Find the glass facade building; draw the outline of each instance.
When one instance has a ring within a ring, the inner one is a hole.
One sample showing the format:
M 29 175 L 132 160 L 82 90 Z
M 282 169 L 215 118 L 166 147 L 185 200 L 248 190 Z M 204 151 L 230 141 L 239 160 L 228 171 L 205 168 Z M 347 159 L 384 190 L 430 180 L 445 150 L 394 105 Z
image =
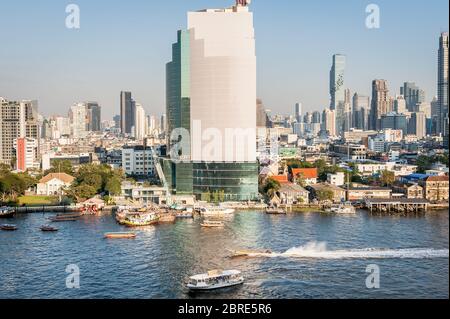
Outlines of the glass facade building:
M 253 16 L 246 5 L 237 4 L 231 8 L 223 9 L 209 9 L 188 13 L 188 30 L 178 31 L 177 41 L 172 47 L 172 61 L 166 65 L 166 105 L 169 157 L 162 160 L 162 166 L 169 186 L 174 194 L 194 194 L 198 199 L 211 201 L 215 198 L 221 201 L 235 201 L 254 200 L 258 198 L 258 164 L 256 160 L 256 62 L 253 20 Z M 175 154 L 169 151 L 180 141 L 180 136 L 172 133 L 177 128 L 189 133 L 189 145 Z M 204 151 L 211 146 L 211 141 L 204 137 L 212 131 L 222 138 L 221 143 L 214 144 L 214 152 Z M 230 130 L 234 132 L 232 145 L 228 144 L 227 135 Z M 254 135 L 239 135 L 247 130 L 254 131 Z M 176 155 L 181 162 L 172 157 Z

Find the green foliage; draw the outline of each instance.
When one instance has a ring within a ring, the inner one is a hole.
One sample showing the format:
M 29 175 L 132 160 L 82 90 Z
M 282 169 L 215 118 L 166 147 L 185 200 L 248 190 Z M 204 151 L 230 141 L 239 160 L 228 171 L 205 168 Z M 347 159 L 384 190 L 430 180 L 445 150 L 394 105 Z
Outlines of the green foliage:
M 265 183 L 263 189 L 264 194 L 270 198 L 274 196 L 280 189 L 281 188 L 281 184 L 277 181 L 271 178 L 268 178 Z
M 121 183 L 125 178 L 122 171 L 113 169 L 107 165 L 102 165 L 88 164 L 80 167 L 78 171 L 75 175 L 75 180 L 73 184 L 67 192 L 70 197 L 78 201 L 85 200 L 94 197 L 95 195 L 102 194 L 113 196 L 120 195 L 121 191 Z
M 35 178 L 32 177 L 25 173 L 21 173 L 17 174 L 11 172 L 7 166 L 2 165 L 0 168 L 0 198 L 2 203 L 13 202 L 17 202 L 17 198 L 25 193 L 28 188 L 35 186 L 37 182 Z
M 320 201 L 333 201 L 334 197 L 334 193 L 332 190 L 328 189 L 321 189 L 316 191 L 316 198 Z
M 72 176 L 74 175 L 74 169 L 71 162 L 68 160 L 56 160 L 52 162 L 51 168 L 45 171 L 44 175 L 47 175 L 51 173 L 65 173 Z
M 385 170 L 383 172 L 382 170 L 380 177 L 380 181 L 383 186 L 388 186 L 392 185 L 395 181 L 395 173 L 391 171 Z

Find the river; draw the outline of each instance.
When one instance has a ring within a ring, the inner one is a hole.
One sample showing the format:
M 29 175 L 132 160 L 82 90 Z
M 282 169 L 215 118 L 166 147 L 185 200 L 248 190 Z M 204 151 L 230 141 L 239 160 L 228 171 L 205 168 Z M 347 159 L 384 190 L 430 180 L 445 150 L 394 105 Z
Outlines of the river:
M 51 214 L 24 214 L 10 220 L 1 220 L 0 223 L 15 223 L 19 229 L 14 232 L 0 231 L 0 298 L 56 298 L 61 299 L 102 298 L 255 298 L 259 299 L 276 298 L 300 299 L 325 298 L 449 298 L 449 212 L 434 212 L 422 217 L 372 217 L 360 210 L 356 216 L 332 216 L 315 213 L 276 216 L 255 212 L 240 212 L 226 222 L 224 229 L 202 229 L 199 220 L 179 220 L 175 224 L 152 226 L 139 230 L 137 239 L 111 240 L 102 238 L 104 233 L 127 230 L 117 224 L 111 214 L 98 217 L 87 216 L 76 222 L 53 224 L 60 229 L 58 233 L 42 233 L 39 228 Z M 240 269 L 247 280 L 243 286 L 201 294 L 191 294 L 185 287 L 188 277 L 212 269 Z M 269 249 L 274 253 L 231 260 L 228 249 Z M 72 290 L 66 287 L 67 265 L 76 265 L 80 273 L 80 287 Z M 371 265 L 379 270 L 379 288 L 367 289 L 366 279 L 371 274 L 365 271 Z

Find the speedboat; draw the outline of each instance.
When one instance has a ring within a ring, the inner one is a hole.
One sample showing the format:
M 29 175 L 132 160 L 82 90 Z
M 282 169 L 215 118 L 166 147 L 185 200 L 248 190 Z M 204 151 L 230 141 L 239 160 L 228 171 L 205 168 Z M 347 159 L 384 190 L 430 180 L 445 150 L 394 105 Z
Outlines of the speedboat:
M 351 203 L 344 203 L 342 204 L 330 206 L 332 207 L 326 211 L 329 213 L 336 214 L 344 214 L 351 215 L 356 214 L 356 210 Z
M 235 209 L 230 208 L 212 207 L 202 207 L 200 211 L 201 216 L 206 217 L 222 217 L 231 216 L 234 214 L 235 210 Z
M 244 283 L 244 278 L 239 270 L 234 270 L 222 271 L 218 270 L 214 270 L 204 274 L 197 275 L 191 277 L 187 286 L 190 290 L 204 291 L 217 289 L 235 286 L 240 285 Z
M 0 225 L 0 229 L 6 231 L 16 231 L 18 229 L 16 225 L 8 224 L 2 224 L 4 225 Z
M 248 257 L 252 255 L 265 254 L 270 255 L 268 254 L 272 254 L 272 251 L 270 250 L 230 250 L 231 254 L 230 258 L 237 258 L 244 257 Z
M 202 227 L 209 228 L 219 228 L 224 227 L 224 223 L 220 221 L 205 220 L 201 225 Z
M 13 217 L 15 212 L 12 208 L 6 207 L 1 207 L 0 210 L 0 218 L 8 218 Z

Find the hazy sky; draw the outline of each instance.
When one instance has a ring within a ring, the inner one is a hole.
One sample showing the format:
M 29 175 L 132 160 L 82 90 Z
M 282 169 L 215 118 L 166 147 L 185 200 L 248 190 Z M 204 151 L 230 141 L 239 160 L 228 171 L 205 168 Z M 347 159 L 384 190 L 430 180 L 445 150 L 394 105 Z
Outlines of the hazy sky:
M 229 7 L 235 0 L 74 0 L 70 1 L 50 0 L 0 0 L 0 95 L 8 99 L 39 99 L 40 113 L 65 115 L 73 102 L 90 100 L 97 101 L 103 106 L 103 119 L 109 119 L 119 112 L 119 95 L 121 90 L 131 90 L 136 101 L 142 103 L 148 114 L 162 114 L 165 109 L 165 63 L 171 59 L 171 45 L 176 39 L 176 31 L 186 27 L 186 11 L 207 8 Z M 254 12 L 258 63 L 258 96 L 263 99 L 266 107 L 280 113 L 292 113 L 295 102 L 302 101 L 305 110 L 320 110 L 329 105 L 329 74 L 332 53 L 342 53 L 347 55 L 346 87 L 363 94 L 370 94 L 372 80 L 379 77 L 388 80 L 392 94 L 399 93 L 399 88 L 403 81 L 414 81 L 426 91 L 429 101 L 436 93 L 438 34 L 448 29 L 448 0 L 419 1 L 415 0 L 322 0 L 310 1 L 288 0 L 254 0 L 250 8 Z M 81 10 L 81 30 L 70 30 L 65 27 L 65 7 L 70 3 L 77 3 Z M 377 30 L 365 28 L 366 6 L 371 3 L 377 3 L 381 10 L 381 28 Z

